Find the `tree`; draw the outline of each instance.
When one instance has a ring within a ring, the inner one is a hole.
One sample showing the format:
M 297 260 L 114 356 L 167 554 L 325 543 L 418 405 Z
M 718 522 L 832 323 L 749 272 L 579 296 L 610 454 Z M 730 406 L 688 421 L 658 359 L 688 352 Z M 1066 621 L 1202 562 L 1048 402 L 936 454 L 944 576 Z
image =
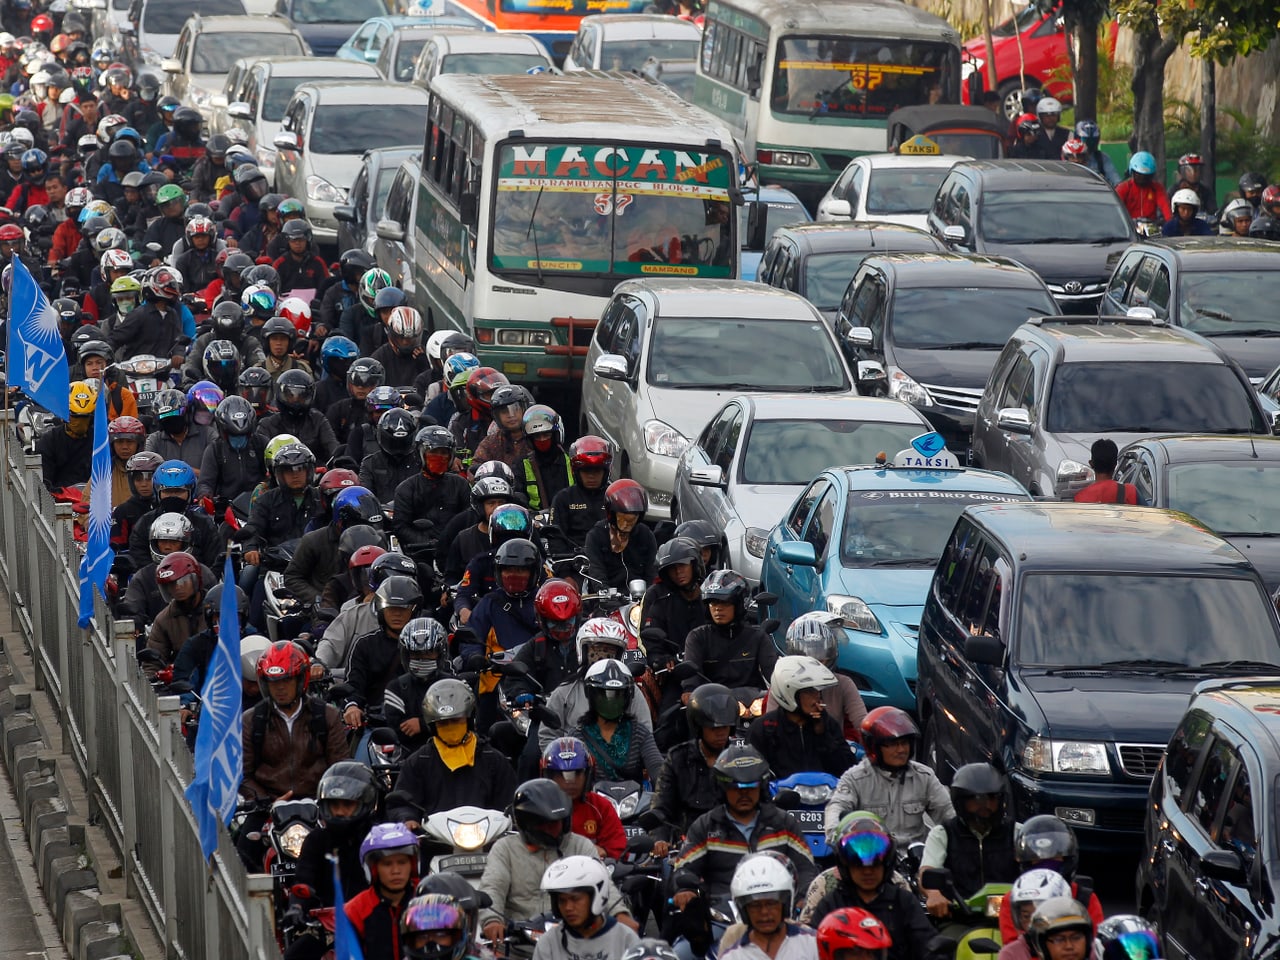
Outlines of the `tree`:
M 1097 119 L 1098 60 L 1098 29 L 1108 11 L 1108 0 L 1061 0 L 1061 12 L 1066 30 L 1074 39 L 1077 56 L 1069 58 L 1075 83 L 1074 100 L 1076 117 L 1082 119 Z M 1060 0 L 1035 0 L 1037 7 L 1046 12 L 1054 8 Z

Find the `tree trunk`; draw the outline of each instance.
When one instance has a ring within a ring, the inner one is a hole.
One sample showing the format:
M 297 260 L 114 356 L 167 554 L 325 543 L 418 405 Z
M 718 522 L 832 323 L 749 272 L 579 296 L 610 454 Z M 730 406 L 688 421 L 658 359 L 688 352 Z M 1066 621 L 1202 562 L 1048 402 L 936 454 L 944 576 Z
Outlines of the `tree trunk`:
M 993 91 L 997 89 L 998 76 L 996 70 L 992 29 L 991 0 L 984 0 L 983 9 L 983 26 L 985 39 L 986 59 L 986 88 Z
M 1142 31 L 1135 35 L 1134 71 L 1131 88 L 1134 95 L 1134 137 L 1136 149 L 1151 152 L 1156 160 L 1158 180 L 1165 168 L 1164 103 L 1164 70 L 1166 63 L 1178 47 L 1178 37 L 1163 37 L 1156 31 Z
M 1097 119 L 1098 57 L 1098 24 L 1079 23 L 1076 28 L 1076 35 L 1078 50 L 1078 67 L 1076 75 L 1075 106 L 1075 115 L 1077 119 Z
M 1212 59 L 1205 59 L 1202 63 L 1202 105 L 1201 109 L 1202 125 L 1200 150 L 1203 161 L 1201 180 L 1211 190 L 1216 210 L 1218 199 L 1216 195 L 1216 65 Z

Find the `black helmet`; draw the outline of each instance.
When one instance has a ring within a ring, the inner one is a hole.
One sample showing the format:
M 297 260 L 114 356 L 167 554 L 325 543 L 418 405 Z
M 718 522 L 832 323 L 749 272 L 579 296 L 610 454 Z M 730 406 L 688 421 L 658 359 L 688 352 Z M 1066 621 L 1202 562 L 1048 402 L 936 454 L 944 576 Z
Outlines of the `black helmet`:
M 233 179 L 238 191 L 246 201 L 255 202 L 268 192 L 267 178 L 256 165 L 245 164 L 236 168 L 233 174 Z
M 228 255 L 221 268 L 224 284 L 234 284 L 237 291 L 243 287 L 243 273 L 254 265 L 253 261 L 248 255 L 238 251 L 231 251 Z
M 372 771 L 368 766 L 353 760 L 345 760 L 333 764 L 325 771 L 319 782 L 316 794 L 321 819 L 327 828 L 340 832 L 358 833 L 362 836 L 372 818 L 377 802 L 377 792 Z M 353 801 L 357 803 L 357 811 L 347 816 L 339 816 L 333 813 L 331 805 L 332 801 Z
M 617 720 L 626 714 L 630 707 L 635 694 L 635 681 L 628 667 L 617 659 L 605 659 L 594 662 L 587 670 L 583 682 L 585 695 L 591 708 L 597 715 L 606 719 Z
M 287 469 L 303 468 L 308 471 L 307 484 L 310 485 L 314 478 L 314 470 L 316 461 L 313 453 L 304 443 L 288 443 L 275 453 L 271 466 L 272 473 L 277 483 L 283 485 L 279 475 L 282 470 Z
M 712 767 L 713 778 L 721 788 L 737 785 L 756 785 L 762 788 L 766 786 L 772 775 L 768 762 L 754 747 L 747 744 L 732 744 L 720 753 Z
M 311 375 L 304 370 L 296 369 L 286 371 L 279 376 L 276 383 L 276 395 L 279 408 L 297 415 L 303 415 L 311 409 L 315 394 L 315 382 Z
M 264 343 L 272 336 L 285 336 L 289 338 L 291 349 L 298 330 L 289 320 L 280 316 L 273 316 L 267 320 L 258 333 Z
M 214 412 L 214 420 L 226 436 L 248 436 L 256 430 L 257 416 L 251 401 L 232 393 L 220 401 Z
M 707 563 L 707 569 L 713 569 L 718 566 L 718 555 L 721 544 L 721 536 L 713 524 L 705 520 L 691 520 L 679 524 L 674 531 L 674 536 L 690 539 L 701 549 L 708 549 L 713 552 Z
M 245 319 L 243 309 L 239 303 L 227 300 L 216 304 L 211 313 L 211 324 L 216 335 L 224 339 L 237 340 L 243 330 Z
M 733 604 L 736 612 L 735 619 L 742 615 L 750 585 L 744 576 L 732 570 L 716 570 L 708 574 L 701 587 L 701 597 L 704 603 L 717 602 Z
M 538 572 L 541 566 L 541 558 L 538 550 L 531 540 L 524 539 L 513 539 L 502 544 L 495 553 L 493 564 L 498 587 L 512 597 L 521 598 L 528 596 L 536 589 Z M 529 573 L 522 588 L 516 578 L 510 582 L 504 575 L 504 570 L 525 570 Z
M 505 478 L 498 476 L 488 476 L 476 480 L 471 489 L 470 501 L 473 508 L 479 515 L 483 515 L 485 502 L 496 499 L 501 501 L 504 505 L 511 502 L 512 490 L 511 485 Z M 384 421 L 387 415 L 383 416 Z
M 218 386 L 225 394 L 233 391 L 242 368 L 240 350 L 229 340 L 217 339 L 209 342 L 203 353 L 202 361 L 206 376 Z
M 339 258 L 339 266 L 341 277 L 349 288 L 355 289 L 364 273 L 376 265 L 374 258 L 364 250 L 352 249 L 343 252 Z
M 952 803 L 958 817 L 975 832 L 986 833 L 1003 819 L 1006 803 L 1006 778 L 989 763 L 968 763 L 955 770 L 950 788 Z M 999 799 L 992 817 L 978 817 L 966 810 L 965 801 L 977 796 L 993 796 Z
M 254 366 L 244 369 L 237 380 L 237 392 L 251 402 L 256 408 L 266 409 L 271 396 L 272 383 L 270 374 L 263 368 Z
M 385 412 L 378 421 L 376 429 L 376 441 L 380 449 L 389 457 L 404 458 L 413 452 L 417 421 L 415 415 L 404 409 L 396 408 Z
M 78 361 L 82 364 L 87 357 L 100 357 L 110 362 L 113 356 L 113 351 L 109 344 L 102 340 L 92 339 L 79 344 L 77 352 Z
M 288 220 L 281 228 L 281 233 L 287 241 L 297 238 L 305 239 L 309 244 L 312 239 L 313 232 L 310 224 L 304 219 Z
M 220 617 L 224 583 L 218 583 L 208 590 L 203 601 L 203 610 L 207 618 Z M 245 591 L 236 585 L 236 596 L 238 617 L 242 630 L 247 623 L 249 614 L 249 598 Z
M 701 580 L 704 574 L 700 549 L 691 539 L 677 536 L 663 544 L 657 553 L 656 560 L 659 578 L 669 586 L 675 587 L 666 574 L 671 567 L 686 563 L 691 565 L 693 572 L 693 584 Z
M 212 157 L 216 157 L 220 158 L 224 157 L 231 144 L 230 138 L 224 134 L 218 133 L 210 137 L 206 144 L 206 151 Z
M 687 706 L 687 719 L 691 733 L 695 738 L 699 737 L 702 729 L 712 727 L 736 727 L 740 714 L 740 703 L 728 687 L 715 683 L 706 683 L 695 688 L 690 695 Z
M 417 566 L 412 559 L 399 552 L 388 552 L 377 558 L 370 567 L 368 582 L 369 588 L 375 590 L 385 581 L 394 576 L 417 578 Z
M 456 449 L 456 443 L 452 432 L 444 427 L 434 425 L 425 427 L 419 430 L 414 439 L 415 445 L 420 457 L 424 457 L 431 450 L 447 449 L 451 457 Z
M 347 373 L 347 381 L 349 385 L 374 387 L 384 384 L 386 375 L 385 369 L 379 361 L 366 357 L 360 357 L 353 362 Z
M 1238 186 L 1242 196 L 1252 192 L 1260 193 L 1266 188 L 1267 184 L 1266 178 L 1261 174 L 1257 172 L 1250 171 L 1244 173 L 1239 177 Z
M 528 844 L 546 848 L 559 848 L 562 839 L 571 832 L 572 805 L 565 793 L 555 782 L 549 779 L 538 778 L 521 784 L 515 791 L 511 807 L 513 820 L 522 839 Z
M 342 530 L 338 540 L 338 550 L 341 561 L 342 568 L 346 569 L 352 556 L 363 546 L 376 546 L 386 550 L 387 542 L 385 535 L 374 527 L 367 524 L 354 524 Z
M 374 611 L 380 626 L 385 630 L 387 626 L 384 615 L 387 608 L 409 608 L 413 613 L 417 612 L 423 601 L 423 595 L 416 579 L 408 576 L 393 575 L 382 581 L 376 588 L 373 599 Z
M 280 291 L 280 277 L 274 267 L 268 264 L 254 264 L 245 269 L 241 276 L 246 287 L 258 283 L 266 285 L 279 297 Z
M 1045 866 L 1055 869 L 1067 880 L 1073 880 L 1078 864 L 1078 845 L 1073 831 L 1065 822 L 1053 815 L 1043 814 L 1028 818 L 1015 833 L 1014 854 L 1023 871 L 1039 866 Z M 1046 865 L 1043 861 L 1051 861 Z
M 109 147 L 107 153 L 114 167 L 118 163 L 122 162 L 126 164 L 136 162 L 138 155 L 137 147 L 128 139 L 119 139 L 112 142 Z
M 1274 241 L 1280 240 L 1280 220 L 1264 212 L 1250 223 L 1248 235 L 1252 238 Z

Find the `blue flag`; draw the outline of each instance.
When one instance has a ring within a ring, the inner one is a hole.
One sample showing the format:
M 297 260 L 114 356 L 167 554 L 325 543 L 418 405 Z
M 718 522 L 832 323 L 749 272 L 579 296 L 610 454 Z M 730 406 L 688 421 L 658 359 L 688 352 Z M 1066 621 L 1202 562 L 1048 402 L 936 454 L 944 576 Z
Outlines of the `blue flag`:
M 329 855 L 332 865 L 335 896 L 335 921 L 334 960 L 364 960 L 360 942 L 350 920 L 345 913 L 345 901 L 337 856 Z
M 8 341 L 8 385 L 19 389 L 41 407 L 65 420 L 69 420 L 69 368 L 59 329 L 59 317 L 21 259 L 15 255 L 11 260 L 13 268 L 9 301 Z
M 228 554 L 225 567 L 218 627 L 218 638 L 201 691 L 202 706 L 194 754 L 194 779 L 185 792 L 198 826 L 203 855 L 207 861 L 216 850 L 218 824 L 229 822 L 237 804 L 237 795 L 243 776 L 241 704 L 240 631 L 235 574 Z
M 107 410 L 108 400 L 105 383 L 99 382 L 94 416 L 87 543 L 79 568 L 79 609 L 78 624 L 81 629 L 87 628 L 94 613 L 94 589 L 104 593 L 106 581 L 112 566 L 114 555 L 110 542 L 112 519 L 112 467 L 108 436 Z

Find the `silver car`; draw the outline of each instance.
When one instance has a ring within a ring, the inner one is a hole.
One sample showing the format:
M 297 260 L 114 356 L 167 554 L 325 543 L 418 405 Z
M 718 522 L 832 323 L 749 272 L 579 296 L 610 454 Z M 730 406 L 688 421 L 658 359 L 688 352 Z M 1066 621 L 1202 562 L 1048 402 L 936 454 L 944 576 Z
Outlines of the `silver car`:
M 650 519 L 669 519 L 676 464 L 690 442 L 729 398 L 745 393 L 792 393 L 811 399 L 821 394 L 855 396 L 853 381 L 828 325 L 811 305 L 796 294 L 741 281 L 648 279 L 619 283 L 596 328 L 587 354 L 582 389 L 582 432 L 604 436 L 620 453 L 614 460 L 615 475 L 633 477 L 648 490 Z
M 280 133 L 274 138 L 277 155 L 274 170 L 275 191 L 302 199 L 317 240 L 322 243 L 336 243 L 338 222 L 334 214 L 334 206 L 347 203 L 347 195 L 361 167 L 363 154 L 369 149 L 400 146 L 421 146 L 426 136 L 428 93 L 411 85 L 382 81 L 337 81 L 299 85 L 286 109 Z
M 933 428 L 914 407 L 897 400 L 841 395 L 809 396 L 762 394 L 735 397 L 727 403 L 689 446 L 678 463 L 674 486 L 672 512 L 678 523 L 702 518 L 724 532 L 723 555 L 727 565 L 757 583 L 769 534 L 805 485 L 824 470 L 839 465 L 873 464 L 881 452 L 890 457 Z

